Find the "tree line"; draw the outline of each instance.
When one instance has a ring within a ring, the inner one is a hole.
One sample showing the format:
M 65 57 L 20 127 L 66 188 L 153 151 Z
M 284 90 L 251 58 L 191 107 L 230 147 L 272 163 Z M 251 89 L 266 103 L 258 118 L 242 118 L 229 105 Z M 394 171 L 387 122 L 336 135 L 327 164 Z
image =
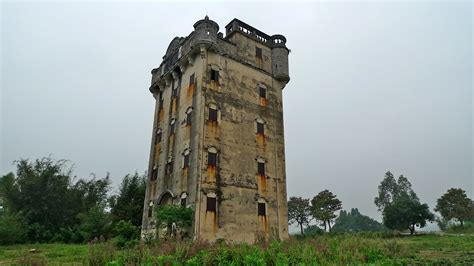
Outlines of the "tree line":
M 0 178 L 0 244 L 47 242 L 80 243 L 90 241 L 95 238 L 114 239 L 118 245 L 124 245 L 132 240 L 139 241 L 146 185 L 146 177 L 137 173 L 126 175 L 122 180 L 117 192 L 113 193 L 109 173 L 101 179 L 92 174 L 92 178 L 78 178 L 72 175 L 72 168 L 67 160 L 53 160 L 49 158 L 43 158 L 33 161 L 23 159 L 16 162 L 16 174 L 10 172 Z
M 324 231 L 335 229 L 334 231 L 341 232 L 374 231 L 392 230 L 403 231 L 408 230 L 410 234 L 414 234 L 416 227 L 422 228 L 429 222 L 436 221 L 442 230 L 446 230 L 449 224 L 458 223 L 462 228 L 466 220 L 474 224 L 474 203 L 462 188 L 451 188 L 437 200 L 437 204 L 434 210 L 440 213 L 441 218 L 435 216 L 426 203 L 421 203 L 410 182 L 405 176 L 401 175 L 397 179 L 388 171 L 378 187 L 378 194 L 373 201 L 382 215 L 383 223 L 381 224 L 367 216 L 361 215 L 356 208 L 348 212 L 342 210 L 342 202 L 331 192 L 327 190 L 322 191 L 311 200 L 300 197 L 290 197 L 288 204 L 288 213 L 289 223 L 298 225 L 302 236 L 306 231 L 313 232 L 320 230 L 318 226 L 322 226 Z M 317 222 L 316 226 L 309 223 L 314 220 Z M 335 214 L 340 211 L 339 216 Z M 332 223 L 336 224 L 331 228 Z

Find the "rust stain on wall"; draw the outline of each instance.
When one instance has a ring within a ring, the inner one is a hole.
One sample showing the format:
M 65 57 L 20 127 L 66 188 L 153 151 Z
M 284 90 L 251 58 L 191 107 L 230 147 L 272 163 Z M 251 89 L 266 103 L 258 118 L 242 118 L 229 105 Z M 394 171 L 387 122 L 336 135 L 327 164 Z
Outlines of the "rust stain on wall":
M 155 145 L 155 150 L 154 161 L 155 163 L 158 162 L 159 158 L 159 154 L 160 154 L 161 147 L 160 143 L 159 143 Z
M 211 80 L 209 84 L 209 88 L 213 90 L 218 90 L 219 88 L 219 82 L 214 80 Z
M 217 121 L 212 121 L 208 120 L 207 123 L 207 130 L 209 137 L 215 138 L 216 137 L 217 137 L 218 128 Z
M 163 121 L 164 111 L 162 107 L 159 111 L 158 118 L 159 116 L 159 121 Z
M 172 97 L 174 98 L 172 99 L 171 103 L 172 109 L 171 107 L 172 113 L 175 113 L 176 111 L 176 97 Z
M 196 84 L 192 84 L 188 86 L 187 93 L 187 100 L 192 100 L 193 95 L 196 88 Z
M 256 140 L 259 147 L 263 149 L 264 153 L 266 149 L 266 146 L 265 135 L 260 133 L 257 133 L 256 136 Z
M 205 218 L 205 224 L 207 224 L 208 218 L 207 218 L 209 214 L 210 225 L 212 226 L 212 230 L 213 234 L 216 234 L 217 228 L 217 216 L 215 212 L 211 211 L 206 211 Z
M 258 193 L 259 192 L 261 194 L 265 194 L 267 190 L 267 187 L 266 176 L 257 174 Z
M 268 102 L 268 99 L 260 97 L 260 105 L 263 106 L 267 106 Z
M 208 177 L 207 181 L 210 182 L 215 182 L 216 176 L 216 166 L 210 165 L 208 165 L 207 170 L 207 177 Z

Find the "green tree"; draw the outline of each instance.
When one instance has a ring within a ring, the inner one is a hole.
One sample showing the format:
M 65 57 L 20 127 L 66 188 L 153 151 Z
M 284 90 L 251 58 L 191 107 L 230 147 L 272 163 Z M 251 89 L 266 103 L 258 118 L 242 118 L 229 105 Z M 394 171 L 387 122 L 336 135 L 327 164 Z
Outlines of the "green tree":
M 374 202 L 380 211 L 382 211 L 384 225 L 388 228 L 398 230 L 409 230 L 412 235 L 415 230 L 415 226 L 422 227 L 426 226 L 426 221 L 434 221 L 434 215 L 430 212 L 427 204 L 421 204 L 408 179 L 401 174 L 396 182 L 391 172 L 387 172 L 384 178 L 378 188 L 378 195 L 375 199 Z
M 105 202 L 110 185 L 110 180 L 108 176 L 103 179 L 94 179 L 87 181 L 80 179 L 75 183 L 71 177 L 71 171 L 66 160 L 55 161 L 50 158 L 43 158 L 33 161 L 22 159 L 16 162 L 17 170 L 16 177 L 12 172 L 0 178 L 0 194 L 4 201 L 5 208 L 11 212 L 23 216 L 28 226 L 28 240 L 36 242 L 44 242 L 51 241 L 58 233 L 76 229 L 81 221 L 78 214 L 89 212 L 91 208 L 98 206 L 105 207 Z
M 79 231 L 85 241 L 89 241 L 95 238 L 109 238 L 111 231 L 112 227 L 111 220 L 108 213 L 106 213 L 103 206 L 98 205 L 89 209 L 87 212 L 78 214 L 80 220 L 80 224 L 78 228 Z
M 332 229 L 335 232 L 351 232 L 372 231 L 382 231 L 385 229 L 383 225 L 371 218 L 360 213 L 357 208 L 353 208 L 350 212 L 345 212 L 347 211 L 342 210 L 339 214 Z
M 138 230 L 141 226 L 143 213 L 143 205 L 145 196 L 146 184 L 146 176 L 140 176 L 137 172 L 133 175 L 126 175 L 123 179 L 120 185 L 118 194 L 111 197 L 110 202 L 111 212 L 114 223 L 116 223 L 122 220 L 126 221 L 130 221 Z
M 310 206 L 309 199 L 305 199 L 301 197 L 290 197 L 290 200 L 288 202 L 288 219 L 289 224 L 294 224 L 296 223 L 300 228 L 302 236 L 304 233 L 303 227 L 304 225 L 308 225 L 311 219 L 310 212 Z
M 316 220 L 321 221 L 321 223 L 324 227 L 325 232 L 328 226 L 331 232 L 331 223 L 333 219 L 337 217 L 336 212 L 342 209 L 342 203 L 333 193 L 326 189 L 322 191 L 311 200 L 311 214 Z
M 427 204 L 422 204 L 417 200 L 415 200 L 408 195 L 404 194 L 401 194 L 390 204 L 384 208 L 383 215 L 384 225 L 388 228 L 396 230 L 404 230 L 408 229 L 412 235 L 415 231 L 415 227 L 424 227 L 427 221 L 434 221 L 434 215 L 430 212 Z
M 179 228 L 184 229 L 192 225 L 192 219 L 193 211 L 191 208 L 187 208 L 180 205 L 175 205 L 172 204 L 168 205 L 164 205 L 158 206 L 156 213 L 157 222 L 159 226 L 167 228 L 167 233 L 172 233 L 172 227 L 174 223 L 178 229 Z
M 472 200 L 468 198 L 465 191 L 459 188 L 451 188 L 443 195 L 437 200 L 437 204 L 434 211 L 438 211 L 446 221 L 453 219 L 455 219 L 460 222 L 461 226 L 463 226 L 465 220 L 466 220 L 473 216 L 474 212 L 474 204 Z

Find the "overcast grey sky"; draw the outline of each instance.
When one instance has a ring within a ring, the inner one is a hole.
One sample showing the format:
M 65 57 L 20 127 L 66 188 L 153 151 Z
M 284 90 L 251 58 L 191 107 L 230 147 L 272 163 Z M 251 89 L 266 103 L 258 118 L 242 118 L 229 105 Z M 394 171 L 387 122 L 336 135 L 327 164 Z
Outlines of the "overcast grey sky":
M 125 2 L 27 3 L 1 2 L 2 39 L 1 122 L 1 161 L 0 174 L 15 170 L 12 161 L 21 158 L 33 159 L 50 155 L 56 159 L 67 158 L 75 164 L 74 175 L 87 178 L 91 172 L 103 177 L 109 170 L 116 185 L 126 173 L 145 172 L 150 146 L 154 101 L 149 91 L 151 70 L 159 65 L 169 43 L 174 36 L 187 36 L 193 29 L 192 25 L 207 14 L 223 28 L 233 17 L 238 18 L 270 35 L 280 33 L 287 37 L 290 54 L 290 82 L 284 90 L 285 134 L 288 189 L 288 195 L 310 197 L 327 188 L 342 200 L 344 209 L 355 207 L 375 218 L 380 217 L 373 202 L 378 186 L 386 171 L 407 176 L 421 200 L 434 207 L 436 199 L 450 187 L 462 187 L 473 197 L 472 34 L 472 2 L 414 2 L 266 3 L 141 3 Z

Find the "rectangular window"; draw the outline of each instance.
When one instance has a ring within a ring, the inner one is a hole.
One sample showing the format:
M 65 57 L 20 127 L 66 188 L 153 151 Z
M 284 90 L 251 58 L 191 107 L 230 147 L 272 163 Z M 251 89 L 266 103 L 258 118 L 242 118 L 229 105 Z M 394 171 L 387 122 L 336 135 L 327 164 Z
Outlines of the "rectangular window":
M 211 70 L 211 81 L 215 81 L 218 82 L 219 80 L 219 71 L 212 69 Z
M 256 47 L 256 58 L 262 59 L 262 49 L 258 47 Z
M 186 125 L 191 125 L 192 123 L 192 112 L 188 112 L 186 115 Z
M 258 216 L 266 216 L 266 212 L 265 203 L 258 203 Z
M 208 166 L 216 166 L 217 164 L 217 155 L 216 153 L 208 152 Z
M 209 121 L 212 121 L 217 122 L 218 113 L 216 109 L 210 108 L 209 109 Z
M 163 132 L 159 131 L 156 136 L 155 141 L 155 145 L 161 142 L 162 138 L 162 133 Z
M 216 212 L 216 198 L 214 197 L 207 197 L 207 206 L 206 211 L 209 212 Z
M 261 162 L 258 162 L 258 174 L 261 176 L 265 176 L 265 164 Z
M 159 169 L 155 168 L 152 170 L 151 181 L 153 181 L 157 179 L 158 170 Z
M 166 172 L 167 174 L 171 174 L 173 171 L 173 162 L 171 161 L 172 162 L 168 162 L 166 166 Z
M 163 109 L 163 102 L 164 102 L 163 98 L 163 94 L 160 90 L 159 99 L 159 108 L 160 110 Z
M 262 87 L 259 87 L 259 94 L 260 98 L 266 98 L 266 88 Z
M 183 167 L 185 168 L 189 167 L 189 154 L 185 154 L 184 156 L 184 160 Z
M 195 74 L 194 73 L 190 75 L 189 85 L 191 85 L 195 84 Z
M 148 217 L 152 217 L 153 209 L 153 205 L 152 205 L 147 208 L 149 208 L 148 211 Z
M 182 207 L 186 207 L 186 198 L 181 198 L 181 202 L 180 202 Z
M 171 123 L 173 124 L 170 124 L 169 133 L 170 137 L 172 135 L 174 135 L 175 131 L 175 123 Z
M 265 135 L 264 134 L 264 124 L 262 123 L 257 122 L 257 134 Z

